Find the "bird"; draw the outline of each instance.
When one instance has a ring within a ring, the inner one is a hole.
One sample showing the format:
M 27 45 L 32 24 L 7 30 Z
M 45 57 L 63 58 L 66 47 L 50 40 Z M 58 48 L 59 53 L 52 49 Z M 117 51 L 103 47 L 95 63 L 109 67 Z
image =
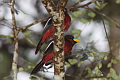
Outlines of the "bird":
M 50 18 L 49 18 L 45 25 L 44 29 L 42 34 L 43 34 L 40 40 L 37 45 L 37 47 L 35 53 L 36 55 L 43 44 L 44 43 L 48 41 L 53 38 L 54 32 L 54 27 L 52 23 L 52 19 Z M 71 19 L 66 9 L 64 12 L 65 16 L 64 20 L 64 24 L 65 28 L 64 26 L 64 32 L 66 32 L 69 28 L 71 23 Z
M 46 66 L 52 63 L 54 57 L 54 53 L 53 49 L 54 43 L 52 40 L 51 42 L 46 49 L 43 56 L 41 61 L 37 64 L 33 70 L 32 69 L 31 75 L 34 74 L 35 74 L 40 71 L 40 70 L 43 66 L 45 63 L 45 67 Z M 80 40 L 76 39 L 71 35 L 65 35 L 64 38 L 65 41 L 64 46 L 64 51 L 65 55 L 71 52 L 72 48 L 74 45 L 75 44 L 80 42 Z

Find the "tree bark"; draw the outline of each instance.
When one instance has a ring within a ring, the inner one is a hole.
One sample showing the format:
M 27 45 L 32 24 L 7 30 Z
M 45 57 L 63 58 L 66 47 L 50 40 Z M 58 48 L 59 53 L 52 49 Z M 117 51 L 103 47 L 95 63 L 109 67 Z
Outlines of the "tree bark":
M 117 63 L 116 64 L 112 64 L 112 67 L 116 72 L 118 75 L 120 72 L 120 68 L 119 70 L 120 66 L 120 58 L 119 60 L 120 56 L 120 50 L 119 52 L 120 48 L 120 22 L 119 24 L 120 18 L 120 14 L 119 16 L 120 12 L 120 9 L 119 11 L 120 5 L 117 5 L 115 1 L 113 0 L 111 0 L 106 2 L 108 2 L 108 5 L 104 11 L 108 11 L 106 12 L 110 14 L 106 15 L 109 16 L 113 21 L 110 22 L 110 52 L 106 61 L 103 61 L 103 66 L 101 70 L 105 76 L 110 72 L 110 68 L 107 67 L 108 63 L 110 63 L 112 59 L 115 60 L 117 60 Z
M 42 2 L 44 5 L 46 9 L 50 15 L 51 16 L 54 27 L 54 79 L 57 80 L 63 80 L 64 78 L 64 73 L 65 75 L 64 68 L 64 9 L 67 2 L 67 0 L 60 0 L 58 5 L 56 7 L 52 0 L 42 0 Z
M 114 2 L 116 1 L 111 0 L 113 1 L 109 1 L 110 4 L 112 9 L 110 9 L 110 13 L 112 13 L 110 15 L 111 19 L 115 20 L 117 22 L 113 22 L 111 25 L 110 36 L 110 43 L 111 51 L 109 55 L 112 55 L 112 59 L 116 59 L 118 60 L 117 61 L 117 63 L 112 65 L 118 75 L 120 73 L 120 69 L 118 68 L 120 68 L 120 50 L 119 52 L 120 48 L 120 22 L 119 24 L 120 18 L 120 9 L 119 11 L 120 5 L 118 5 Z M 119 58 L 119 59 L 118 59 L 116 58 Z

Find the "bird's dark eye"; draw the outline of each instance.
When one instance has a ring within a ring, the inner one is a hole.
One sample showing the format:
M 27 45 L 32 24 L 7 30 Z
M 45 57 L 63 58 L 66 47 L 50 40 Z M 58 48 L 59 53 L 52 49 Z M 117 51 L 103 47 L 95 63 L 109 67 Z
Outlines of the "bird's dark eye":
M 67 8 L 66 9 L 65 7 L 64 12 L 67 12 Z

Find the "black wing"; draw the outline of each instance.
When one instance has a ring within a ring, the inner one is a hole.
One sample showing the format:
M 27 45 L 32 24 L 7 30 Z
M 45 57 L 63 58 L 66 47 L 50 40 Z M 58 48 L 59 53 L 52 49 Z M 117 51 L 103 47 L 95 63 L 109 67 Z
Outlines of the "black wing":
M 52 21 L 52 20 L 53 19 L 49 18 L 44 27 L 43 34 L 47 31 L 53 26 Z
M 32 70 L 31 75 L 34 74 L 35 74 L 40 71 L 40 70 L 43 66 L 45 64 L 41 61 L 40 63 L 36 65 L 34 69 Z
M 53 48 L 54 44 L 53 39 L 49 44 L 45 50 L 44 55 L 45 56 L 52 52 L 53 50 Z
M 52 20 L 53 19 L 49 18 L 45 25 L 44 29 L 42 35 L 43 33 L 43 35 L 40 40 L 38 44 L 37 43 L 37 47 L 35 53 L 36 54 L 37 54 L 41 47 L 43 43 L 41 42 L 45 32 L 51 28 L 52 26 Z

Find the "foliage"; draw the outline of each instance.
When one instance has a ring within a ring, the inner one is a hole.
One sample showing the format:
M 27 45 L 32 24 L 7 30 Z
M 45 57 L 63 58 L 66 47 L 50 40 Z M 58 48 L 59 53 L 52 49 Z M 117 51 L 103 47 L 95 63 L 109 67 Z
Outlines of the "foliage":
M 32 30 L 26 29 L 28 30 L 24 30 L 23 33 L 25 35 L 25 39 L 31 44 L 35 46 L 36 46 L 35 42 L 34 42 L 28 37 L 32 32 Z
M 120 4 L 120 0 L 116 0 L 116 3 L 119 4 Z
M 107 4 L 108 6 L 108 3 L 102 3 L 104 4 L 100 3 L 96 3 L 96 4 L 95 8 L 99 10 L 103 9 Z
M 81 30 L 75 29 L 74 30 L 73 28 L 72 33 L 75 38 L 78 38 L 80 36 L 81 32 Z

